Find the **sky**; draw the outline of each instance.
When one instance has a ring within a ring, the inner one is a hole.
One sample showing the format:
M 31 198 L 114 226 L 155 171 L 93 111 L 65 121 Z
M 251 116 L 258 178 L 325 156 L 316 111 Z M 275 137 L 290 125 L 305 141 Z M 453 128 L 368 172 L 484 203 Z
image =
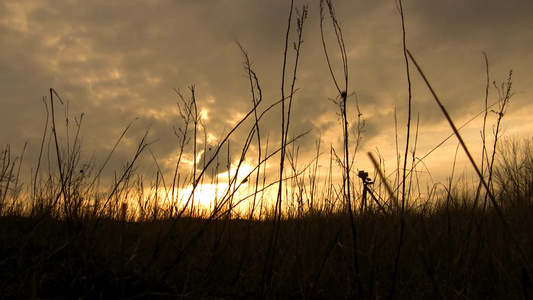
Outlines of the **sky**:
M 202 0 L 88 1 L 46 0 L 33 1 L 1 0 L 0 5 L 0 146 L 11 145 L 12 156 L 20 155 L 25 144 L 24 174 L 29 175 L 35 167 L 45 127 L 51 87 L 59 94 L 65 105 L 54 103 L 61 143 L 66 144 L 65 110 L 68 102 L 69 130 L 71 139 L 83 113 L 80 129 L 84 161 L 101 165 L 125 129 L 132 123 L 113 155 L 104 173 L 110 176 L 132 158 L 139 142 L 147 130 L 151 154 L 146 153 L 139 158 L 139 171 L 154 174 L 154 160 L 165 174 L 171 174 L 177 160 L 179 143 L 174 131 L 183 126 L 178 107 L 179 97 L 175 90 L 179 90 L 187 100 L 190 96 L 189 86 L 194 85 L 196 99 L 208 137 L 208 146 L 213 149 L 220 140 L 252 107 L 250 85 L 243 65 L 244 59 L 237 42 L 246 50 L 262 89 L 263 99 L 258 109 L 262 111 L 280 99 L 284 48 L 290 5 L 289 1 L 230 0 Z M 488 56 L 490 80 L 500 85 L 505 82 L 511 68 L 514 94 L 502 123 L 502 134 L 530 138 L 533 123 L 531 95 L 533 84 L 533 1 L 460 0 L 432 1 L 413 0 L 403 2 L 407 47 L 417 60 L 456 124 L 460 127 L 483 110 L 487 77 L 484 53 Z M 379 153 L 387 164 L 387 172 L 393 172 L 396 166 L 396 139 L 400 153 L 404 153 L 408 102 L 408 88 L 402 44 L 402 25 L 397 3 L 393 0 L 365 1 L 337 1 L 333 2 L 344 39 L 349 67 L 348 110 L 350 123 L 357 122 L 356 100 L 366 124 L 353 167 L 373 171 L 365 152 Z M 303 40 L 296 78 L 296 88 L 290 122 L 290 136 L 311 131 L 294 145 L 298 149 L 298 161 L 305 165 L 315 158 L 317 139 L 322 138 L 320 165 L 328 165 L 330 146 L 342 154 L 342 128 L 339 119 L 339 108 L 330 100 L 338 96 L 326 62 L 320 34 L 319 1 L 293 1 L 299 12 L 308 4 L 308 15 L 303 26 Z M 413 136 L 418 122 L 416 156 L 420 158 L 437 146 L 452 132 L 434 100 L 411 63 Z M 423 170 L 431 175 L 432 182 L 444 182 L 450 174 L 457 142 L 454 137 L 424 159 Z M 279 147 L 281 107 L 277 106 L 259 123 L 264 147 L 268 138 L 270 152 Z M 336 47 L 330 20 L 324 19 L 327 46 L 336 76 L 341 76 L 340 55 Z M 461 131 L 478 158 L 482 116 L 475 119 Z M 233 164 L 238 159 L 241 145 L 254 124 L 247 122 L 230 138 Z M 295 57 L 296 22 L 294 14 L 288 50 L 288 76 L 290 80 Z M 253 143 L 246 160 L 253 165 L 258 146 Z M 491 85 L 488 102 L 498 101 L 498 91 Z M 488 133 L 492 132 L 495 116 L 489 113 Z M 185 163 L 192 161 L 191 151 L 183 155 Z M 458 171 L 468 170 L 467 165 L 459 165 Z M 276 173 L 276 162 L 272 162 L 271 172 Z

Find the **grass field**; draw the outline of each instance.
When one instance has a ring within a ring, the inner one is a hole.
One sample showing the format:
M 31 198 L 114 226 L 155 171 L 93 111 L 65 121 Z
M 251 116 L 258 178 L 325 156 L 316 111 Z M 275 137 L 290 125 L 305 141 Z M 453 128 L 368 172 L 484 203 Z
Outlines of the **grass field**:
M 473 207 L 470 196 L 460 193 L 441 200 L 440 205 L 404 215 L 414 230 L 406 233 L 399 253 L 401 219 L 398 214 L 384 214 L 373 209 L 355 217 L 360 272 L 354 273 L 351 231 L 347 214 L 319 212 L 281 220 L 275 258 L 267 262 L 270 237 L 274 220 L 213 219 L 182 217 L 178 219 L 166 218 L 140 222 L 124 221 L 119 219 L 86 217 L 67 220 L 48 217 L 3 216 L 0 220 L 2 299 L 28 298 L 53 299 L 62 297 L 90 299 L 129 298 L 172 299 L 253 298 L 274 298 L 337 299 L 363 296 L 367 298 L 383 298 L 393 294 L 394 298 L 422 299 L 442 297 L 458 299 L 501 298 L 521 299 L 531 295 L 531 284 L 526 265 L 492 208 Z M 505 197 L 500 199 L 513 231 L 531 255 L 532 218 L 531 193 L 529 199 Z
M 193 85 L 187 95 L 176 89 L 182 126 L 175 131 L 179 146 L 174 174 L 163 173 L 150 149 L 148 133 L 139 141 L 134 154 L 109 180 L 102 173 L 114 151 L 102 163 L 83 156 L 80 132 L 81 120 L 60 137 L 55 109 L 62 100 L 53 88 L 45 104 L 48 114 L 38 159 L 32 166 L 31 177 L 24 183 L 20 173 L 24 155 L 15 155 L 8 144 L 0 149 L 0 299 L 391 299 L 530 299 L 533 295 L 533 160 L 531 139 L 501 136 L 500 126 L 512 94 L 512 72 L 502 86 L 493 84 L 499 95 L 497 106 L 488 107 L 488 61 L 484 124 L 480 130 L 484 149 L 478 159 L 474 158 L 423 72 L 404 44 L 409 112 L 405 153 L 398 157 L 397 169 L 387 175 L 378 161 L 365 182 L 364 173 L 357 173 L 353 162 L 365 127 L 360 111 L 351 125 L 347 106 L 355 97 L 348 92 L 348 63 L 341 29 L 330 1 L 321 1 L 321 27 L 329 21 L 335 34 L 344 77 L 331 75 L 338 93 L 330 102 L 338 107 L 339 130 L 343 145 L 329 149 L 329 169 L 318 172 L 319 140 L 315 159 L 299 166 L 296 146 L 301 135 L 293 138 L 290 125 L 293 96 L 298 90 L 295 86 L 307 8 L 291 9 L 286 39 L 280 99 L 266 108 L 259 106 L 263 99 L 259 78 L 253 70 L 246 50 L 241 46 L 253 107 L 219 141 L 211 156 L 187 166 L 182 161 L 184 154 L 196 158 L 207 143 L 199 142 L 203 133 Z M 473 177 L 452 175 L 448 182 L 431 188 L 422 197 L 415 170 L 416 137 L 411 136 L 411 73 L 422 76 L 466 153 L 472 160 Z M 218 187 L 216 165 L 228 149 L 236 129 L 250 132 L 231 164 L 236 168 L 227 174 L 226 190 L 203 207 L 195 191 L 207 183 Z M 281 114 L 280 143 L 269 141 L 261 130 L 262 118 L 276 110 Z M 136 170 L 139 157 L 152 154 L 156 175 L 149 179 Z M 266 177 L 267 162 L 276 167 L 277 178 Z M 245 185 L 250 193 L 245 203 L 238 191 Z M 244 168 L 245 155 L 254 157 L 255 165 Z M 324 51 L 329 68 L 331 51 L 324 41 Z M 496 114 L 495 124 L 487 124 L 490 111 Z M 294 58 L 287 61 L 287 49 L 294 48 Z M 128 126 L 114 146 L 121 143 Z M 492 126 L 493 136 L 486 132 Z

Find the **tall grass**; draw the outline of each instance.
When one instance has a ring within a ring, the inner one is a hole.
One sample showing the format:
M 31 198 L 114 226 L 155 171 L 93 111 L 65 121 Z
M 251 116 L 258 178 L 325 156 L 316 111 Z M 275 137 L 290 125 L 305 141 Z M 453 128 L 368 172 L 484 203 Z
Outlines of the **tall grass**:
M 73 125 L 68 122 L 68 105 L 53 88 L 44 104 L 47 115 L 39 156 L 30 183 L 20 182 L 24 153 L 13 155 L 9 144 L 0 149 L 0 298 L 120 298 L 177 299 L 244 298 L 361 299 L 396 298 L 417 299 L 440 298 L 530 298 L 532 291 L 531 257 L 533 173 L 532 145 L 530 140 L 502 138 L 499 129 L 512 95 L 511 73 L 504 85 L 497 85 L 498 104 L 493 143 L 489 146 L 486 132 L 489 94 L 488 60 L 481 168 L 476 168 L 474 159 L 456 126 L 419 66 L 407 50 L 402 8 L 400 3 L 408 85 L 411 89 L 409 64 L 413 63 L 430 88 L 463 148 L 470 156 L 479 177 L 473 180 L 462 174 L 457 180 L 453 169 L 448 183 L 431 187 L 423 199 L 416 173 L 415 153 L 410 160 L 407 152 L 412 141 L 407 138 L 403 160 L 396 162 L 397 170 L 387 173 L 382 158 L 371 156 L 374 166 L 373 175 L 357 177 L 354 161 L 364 129 L 363 117 L 357 106 L 357 122 L 349 125 L 348 103 L 358 99 L 348 88 L 348 62 L 341 29 L 331 1 L 321 1 L 321 31 L 327 18 L 333 27 L 342 62 L 342 80 L 335 77 L 327 44 L 322 33 L 324 52 L 337 93 L 331 100 L 339 109 L 343 143 L 340 150 L 332 147 L 325 150 L 321 140 L 316 141 L 316 153 L 308 162 L 299 157 L 298 141 L 306 132 L 290 138 L 291 105 L 295 100 L 298 65 L 308 7 L 290 8 L 281 75 L 281 97 L 265 106 L 259 75 L 253 69 L 248 52 L 242 44 L 237 45 L 243 57 L 243 66 L 250 88 L 250 108 L 243 118 L 221 136 L 217 145 L 207 149 L 207 126 L 203 124 L 195 87 L 191 85 L 186 93 L 176 89 L 180 125 L 174 131 L 177 142 L 176 162 L 172 175 L 163 172 L 153 151 L 148 128 L 126 162 L 109 179 L 103 175 L 117 148 L 132 128 L 129 123 L 100 166 L 93 157 L 84 157 L 81 134 L 82 116 L 76 117 Z M 281 131 L 279 144 L 272 142 L 261 127 L 265 119 L 279 109 L 281 113 Z M 210 205 L 200 203 L 199 192 L 208 183 L 220 189 Z M 156 172 L 152 177 L 137 168 L 142 157 L 151 157 Z M 292 30 L 296 30 L 294 65 L 287 66 Z M 57 119 L 59 108 L 65 109 L 67 118 L 63 129 Z M 240 145 L 232 139 L 239 129 L 248 133 Z M 277 178 L 267 177 L 269 165 L 276 165 Z M 255 149 L 252 168 L 242 167 Z M 408 115 L 407 130 L 418 136 Z M 183 163 L 185 157 L 193 157 L 192 168 Z M 338 171 L 343 177 L 338 183 L 333 177 Z M 223 183 L 217 174 L 228 174 Z M 232 167 L 220 165 L 227 160 Z

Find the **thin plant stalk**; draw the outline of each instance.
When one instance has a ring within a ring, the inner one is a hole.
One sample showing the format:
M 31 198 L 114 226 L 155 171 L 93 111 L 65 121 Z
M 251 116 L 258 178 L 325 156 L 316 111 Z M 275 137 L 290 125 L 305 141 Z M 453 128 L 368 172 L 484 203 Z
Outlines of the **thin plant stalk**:
M 365 295 L 360 277 L 360 272 L 357 237 L 357 231 L 355 225 L 355 216 L 353 210 L 352 202 L 351 179 L 350 181 L 351 166 L 349 150 L 349 126 L 347 117 L 348 79 L 348 62 L 346 50 L 341 28 L 335 15 L 334 9 L 331 0 L 320 0 L 320 26 L 322 43 L 328 67 L 340 98 L 339 102 L 335 101 L 333 102 L 339 105 L 341 113 L 343 132 L 343 186 L 344 202 L 347 208 L 351 229 L 353 248 L 353 255 L 355 275 L 358 293 L 360 298 L 365 298 Z M 343 88 L 341 88 L 339 83 L 336 78 L 330 60 L 325 40 L 323 20 L 324 19 L 325 4 L 331 20 L 342 61 L 342 70 L 344 82 Z
M 496 199 L 483 175 L 478 167 L 459 132 L 445 108 L 442 104 L 423 72 L 408 49 L 407 52 L 411 60 L 417 69 L 444 115 L 468 158 L 486 191 L 495 211 L 502 222 L 506 231 L 509 233 L 527 268 L 530 278 L 533 278 L 533 267 L 522 245 L 510 227 L 509 223 Z
M 409 151 L 410 139 L 412 104 L 412 90 L 408 57 L 407 57 L 405 20 L 404 15 L 402 0 L 398 0 L 397 4 L 400 16 L 402 27 L 402 45 L 406 71 L 408 94 L 408 111 L 407 122 L 406 141 L 403 160 L 402 179 L 402 192 L 400 218 L 400 234 L 396 256 L 391 290 L 388 298 L 393 300 L 395 291 L 397 274 L 398 271 L 400 258 L 403 244 L 404 232 L 405 229 L 404 212 L 407 200 L 408 194 L 406 195 L 407 163 Z

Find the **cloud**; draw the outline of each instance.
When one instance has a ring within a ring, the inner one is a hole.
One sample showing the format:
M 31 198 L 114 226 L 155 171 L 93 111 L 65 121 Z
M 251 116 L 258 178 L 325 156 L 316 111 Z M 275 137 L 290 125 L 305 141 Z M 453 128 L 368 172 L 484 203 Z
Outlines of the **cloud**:
M 172 129 L 183 125 L 176 103 L 180 100 L 172 88 L 178 88 L 189 98 L 187 86 L 195 85 L 197 105 L 206 115 L 203 121 L 209 133 L 217 137 L 230 130 L 236 121 L 252 109 L 250 90 L 237 40 L 247 51 L 263 91 L 263 102 L 259 107 L 260 112 L 280 99 L 284 43 L 289 10 L 288 3 L 280 1 L 156 1 L 93 1 L 81 3 L 64 0 L 43 1 L 3 1 L 0 10 L 0 49 L 1 124 L 0 142 L 20 146 L 29 141 L 28 160 L 36 157 L 46 118 L 43 96 L 49 101 L 48 89 L 52 87 L 68 102 L 71 117 L 84 113 L 82 132 L 86 147 L 103 158 L 129 123 L 138 118 L 126 136 L 129 143 L 112 157 L 118 165 L 130 156 L 135 144 L 150 126 L 151 148 L 158 160 L 165 161 L 169 171 L 176 158 L 178 143 Z M 504 81 L 510 68 L 514 69 L 514 88 L 520 92 L 513 98 L 511 115 L 531 106 L 527 92 L 533 81 L 531 48 L 532 20 L 529 15 L 533 5 L 527 1 L 501 2 L 476 0 L 439 2 L 411 1 L 404 3 L 408 45 L 451 114 L 459 122 L 465 121 L 483 109 L 486 77 L 483 50 L 489 56 L 491 80 Z M 407 86 L 400 17 L 393 1 L 360 2 L 337 1 L 334 8 L 343 30 L 349 65 L 349 91 L 357 94 L 360 109 L 367 123 L 363 141 L 365 150 L 386 147 L 384 140 L 394 141 L 394 110 L 397 115 L 400 135 L 404 135 L 407 110 Z M 312 130 L 299 144 L 302 159 L 312 160 L 316 138 L 322 137 L 325 144 L 340 147 L 338 108 L 329 99 L 337 96 L 325 59 L 320 36 L 318 2 L 311 2 L 304 29 L 302 50 L 295 84 L 297 88 L 291 112 L 291 135 Z M 420 118 L 421 136 L 432 141 L 432 131 L 443 126 L 442 117 L 431 96 L 411 64 L 411 77 L 413 85 L 413 115 Z M 278 106 L 266 113 L 260 124 L 261 136 L 270 138 L 270 151 L 279 146 L 281 110 Z M 342 76 L 339 70 L 339 57 L 329 21 L 325 18 L 327 44 L 336 76 Z M 232 136 L 231 143 L 238 150 L 253 127 L 253 116 Z M 295 57 L 292 47 L 295 36 L 293 30 L 288 53 L 287 89 Z M 356 119 L 354 103 L 350 103 L 351 121 Z M 147 155 L 142 162 L 148 166 L 154 159 Z M 301 10 L 306 1 L 295 1 L 295 6 Z M 63 116 L 65 108 L 57 104 L 57 113 Z M 496 100 L 496 91 L 491 89 L 491 101 Z

